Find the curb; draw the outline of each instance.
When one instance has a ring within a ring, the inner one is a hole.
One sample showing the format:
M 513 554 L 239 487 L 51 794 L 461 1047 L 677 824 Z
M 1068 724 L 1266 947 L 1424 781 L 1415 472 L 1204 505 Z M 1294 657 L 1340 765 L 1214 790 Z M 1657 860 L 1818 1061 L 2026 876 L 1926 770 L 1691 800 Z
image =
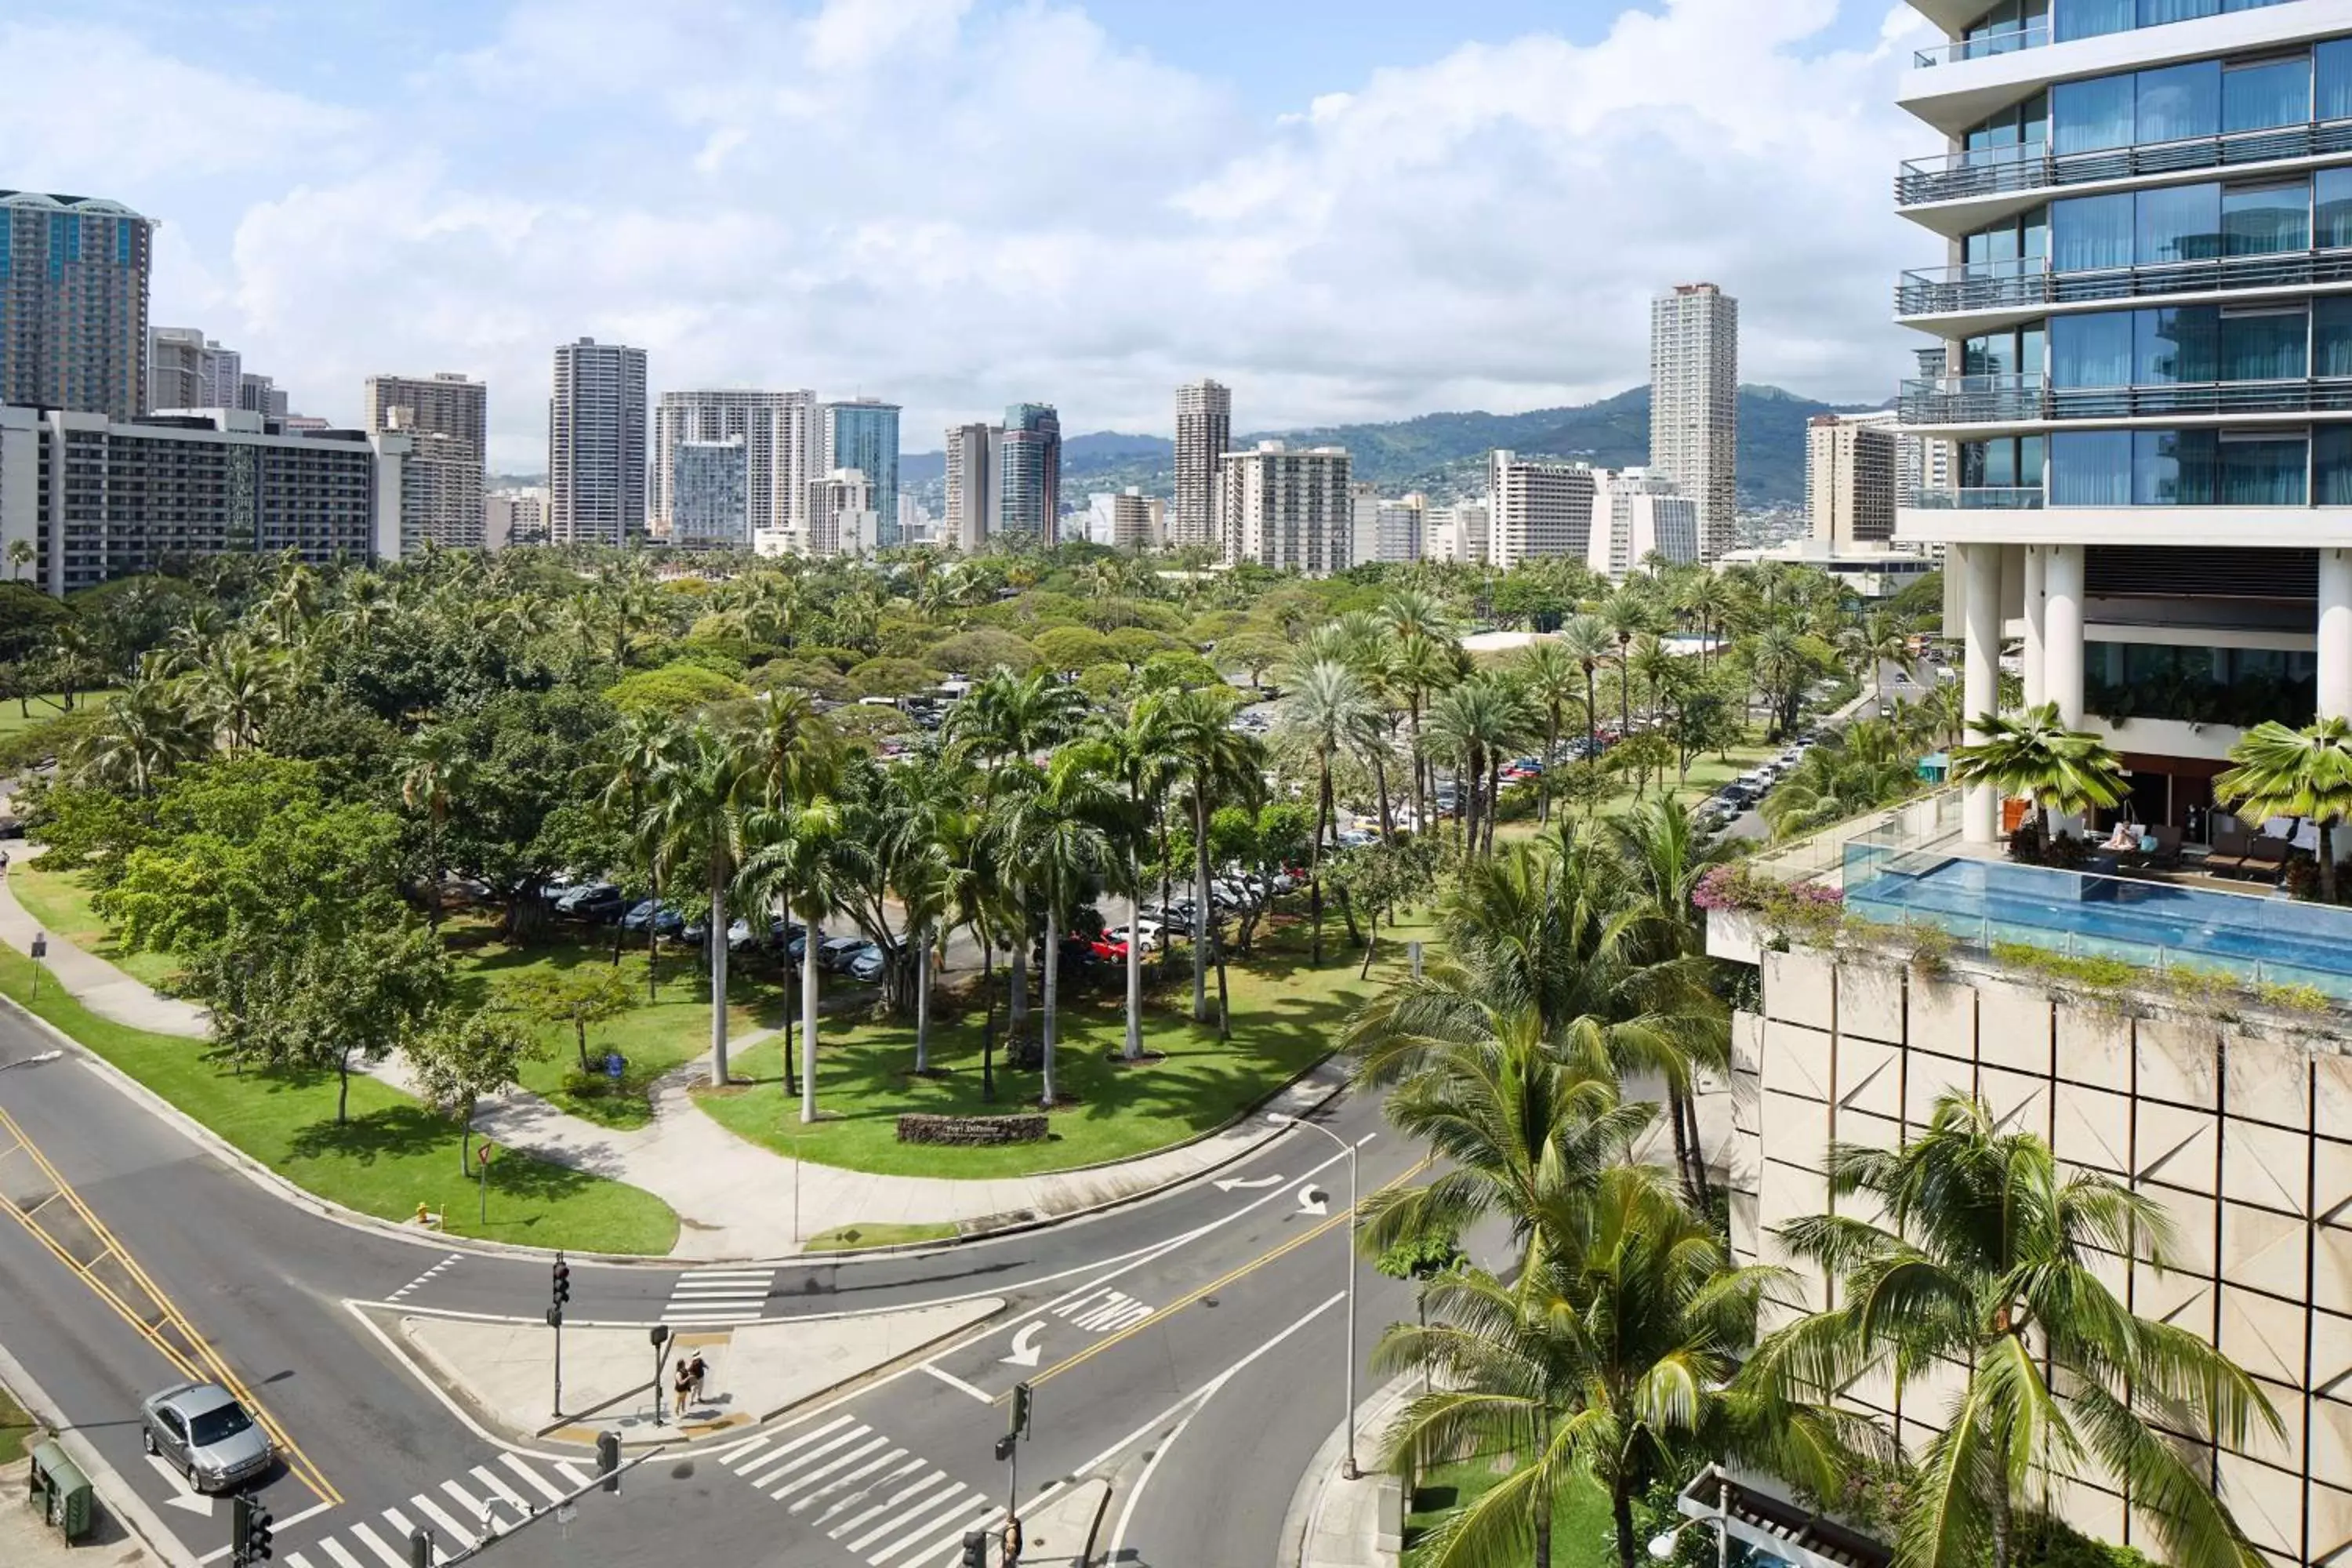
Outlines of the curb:
M 77 1427 L 54 1425 L 51 1416 L 64 1407 L 49 1397 L 6 1349 L 0 1344 L 0 1382 L 7 1384 L 47 1427 L 98 1490 L 100 1506 L 115 1516 L 151 1552 L 171 1568 L 197 1568 L 197 1562 L 116 1469 L 100 1456 Z
M 1344 1422 L 1336 1426 L 1317 1451 L 1295 1488 L 1278 1537 L 1276 1568 L 1302 1568 L 1307 1539 L 1331 1482 L 1339 1478 L 1347 1445 L 1348 1427 Z M 1355 1425 L 1360 1439 L 1384 1422 L 1412 1394 L 1419 1374 L 1408 1373 L 1391 1381 L 1358 1404 Z

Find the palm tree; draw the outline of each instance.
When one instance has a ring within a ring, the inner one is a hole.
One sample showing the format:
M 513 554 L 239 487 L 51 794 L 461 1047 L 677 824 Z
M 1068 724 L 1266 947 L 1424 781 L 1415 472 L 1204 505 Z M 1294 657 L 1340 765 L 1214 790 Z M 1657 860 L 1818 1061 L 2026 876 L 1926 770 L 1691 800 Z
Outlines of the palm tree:
M 409 810 L 425 812 L 428 823 L 431 893 L 427 922 L 436 932 L 442 915 L 442 884 L 446 870 L 444 846 L 446 821 L 455 800 L 470 772 L 470 762 L 452 731 L 437 726 L 420 732 L 413 742 L 400 784 L 402 802 Z
M 1166 700 L 1171 747 L 1178 758 L 1190 810 L 1196 889 L 1192 935 L 1193 995 L 1192 1017 L 1196 1024 L 1207 1022 L 1206 989 L 1214 918 L 1210 893 L 1210 820 L 1218 805 L 1255 803 L 1264 791 L 1264 752 L 1258 742 L 1231 728 L 1234 700 L 1213 688 L 1174 693 Z
M 1597 670 L 1617 647 L 1609 625 L 1596 615 L 1580 614 L 1570 616 L 1562 626 L 1558 643 L 1575 662 L 1583 675 L 1586 740 L 1585 756 L 1589 759 L 1598 755 L 1596 738 L 1597 705 L 1595 685 Z
M 197 760 L 210 750 L 210 739 L 194 728 L 164 683 L 139 678 L 106 704 L 98 727 L 77 742 L 68 759 L 71 776 L 79 783 L 119 789 L 143 800 L 180 764 Z
M 1313 758 L 1317 775 L 1315 826 L 1310 847 L 1309 869 L 1312 963 L 1319 965 L 1322 958 L 1322 910 L 1321 857 L 1334 807 L 1331 780 L 1332 762 L 1341 752 L 1360 748 L 1377 733 L 1379 709 L 1353 668 L 1328 657 L 1307 664 L 1285 682 L 1288 689 L 1281 702 L 1276 729 L 1286 746 Z M 1204 901 L 1210 894 L 1205 882 L 1197 893 Z
M 1630 582 L 1617 586 L 1601 604 L 1599 615 L 1609 629 L 1615 645 L 1621 681 L 1621 735 L 1631 732 L 1630 712 L 1631 672 L 1628 667 L 1629 649 L 1635 637 L 1650 631 L 1654 618 L 1651 605 L 1641 591 Z
M 741 834 L 748 847 L 740 872 L 740 883 L 761 908 L 779 906 L 800 913 L 803 928 L 800 974 L 802 989 L 801 1094 L 800 1120 L 805 1124 L 818 1120 L 815 1067 L 821 994 L 819 952 L 824 918 L 837 905 L 844 814 L 832 796 L 817 795 L 760 807 L 747 815 Z M 792 1070 L 788 1060 L 784 1070 L 788 1086 Z
M 247 637 L 237 636 L 222 640 L 193 677 L 195 710 L 223 736 L 228 752 L 234 757 L 257 744 L 265 718 L 283 695 L 280 658 L 256 647 Z
M 1410 727 L 1412 771 L 1412 805 L 1416 832 L 1428 832 L 1428 776 L 1430 761 L 1423 742 L 1423 716 L 1431 695 L 1458 679 L 1459 649 L 1454 645 L 1439 643 L 1417 631 L 1400 636 L 1391 646 L 1386 679 L 1390 687 L 1404 695 Z
M 1778 839 L 1799 837 L 1905 796 L 1918 788 L 1916 769 L 1889 722 L 1874 720 L 1851 724 L 1824 737 L 1768 795 L 1759 809 Z
M 916 1074 L 928 1075 L 932 955 L 950 909 L 955 871 L 974 825 L 965 806 L 969 779 L 960 769 L 938 758 L 915 758 L 881 771 L 881 808 L 868 852 L 877 858 L 882 869 L 881 882 L 897 899 L 903 912 L 906 943 L 916 956 Z M 895 968 L 902 955 L 892 952 L 889 960 Z
M 1145 825 L 1158 823 L 1168 793 L 1181 769 L 1181 758 L 1175 747 L 1177 734 L 1168 712 L 1166 693 L 1150 693 L 1131 703 L 1124 724 L 1105 724 L 1098 735 L 1112 770 L 1128 789 L 1130 814 L 1137 829 L 1127 846 L 1125 889 L 1131 911 L 1139 908 L 1143 894 L 1141 849 L 1149 836 Z M 1141 942 L 1139 930 L 1131 917 L 1126 955 L 1126 1028 L 1124 1054 L 1129 1062 L 1141 1059 Z
M 2248 731 L 2229 752 L 2233 766 L 2214 780 L 2214 796 L 2242 816 L 2257 819 L 2284 816 L 2312 817 L 2315 823 L 2321 899 L 2331 904 L 2336 900 L 2337 876 L 2333 837 L 2336 826 L 2352 813 L 2352 723 L 2340 717 L 2324 717 L 2298 731 L 2273 720 Z
M 658 905 L 662 894 L 658 859 L 646 833 L 645 805 L 656 780 L 674 763 L 683 732 L 665 715 L 640 713 L 625 716 L 616 729 L 598 787 L 597 809 L 606 823 L 617 826 L 633 854 L 648 873 L 651 895 Z M 659 921 L 647 921 L 649 998 L 656 991 Z M 616 923 L 613 962 L 616 966 L 621 959 L 623 929 Z
M 1098 742 L 1084 742 L 1058 750 L 1044 767 L 1024 762 L 1011 764 L 989 828 L 1011 876 L 1042 909 L 1045 928 L 1043 957 L 1042 1106 L 1050 1110 L 1057 1103 L 1055 1079 L 1061 951 L 1078 893 L 1086 879 L 1110 867 L 1130 832 L 1130 810 L 1114 778 L 1114 757 Z
M 1740 1376 L 1761 1397 L 1828 1398 L 1881 1367 L 1892 1372 L 1898 1398 L 1911 1377 L 1935 1373 L 1962 1380 L 1906 1490 L 1895 1553 L 1898 1568 L 1952 1568 L 1988 1561 L 1996 1568 L 2020 1562 L 2016 1514 L 2090 1460 L 2124 1487 L 2180 1568 L 2253 1568 L 2262 1562 L 2209 1483 L 2207 1468 L 2147 1424 L 2152 1414 L 2201 1441 L 2241 1449 L 2258 1429 L 2277 1439 L 2284 1426 L 2253 1379 L 2200 1337 L 2170 1323 L 2134 1314 L 2105 1282 L 2116 1256 L 2164 1268 L 2171 1229 L 2163 1206 L 2094 1171 L 2060 1167 L 2046 1142 L 2028 1132 L 2002 1131 L 1983 1102 L 1952 1093 L 1938 1099 L 1927 1127 L 1895 1152 L 1832 1143 L 1827 1163 L 1839 1213 L 1796 1219 L 1779 1233 L 1789 1254 L 1835 1277 L 1837 1309 L 1810 1315 L 1769 1336 Z
M 1536 1235 L 1517 1278 L 1507 1281 L 1475 1267 L 1434 1280 L 1428 1290 L 1432 1324 L 1392 1327 L 1374 1354 L 1380 1370 L 1429 1373 L 1433 1386 L 1405 1408 L 1388 1436 L 1394 1466 L 1509 1454 L 1517 1461 L 1510 1476 L 1442 1523 L 1423 1550 L 1429 1568 L 1471 1568 L 1518 1560 L 1550 1568 L 1555 1503 L 1571 1486 L 1595 1480 L 1610 1494 L 1619 1568 L 1635 1568 L 1640 1557 L 1633 1500 L 1692 1450 L 1770 1465 L 1781 1473 L 1827 1487 L 1841 1422 L 1824 1411 L 1762 1401 L 1730 1388 L 1740 1357 L 1754 1342 L 1766 1290 L 1783 1271 L 1759 1266 L 1734 1267 L 1713 1227 L 1681 1204 L 1652 1167 L 1619 1163 L 1601 1172 L 1588 1189 L 1559 1186 L 1540 1193 L 1527 1221 Z
M 2120 761 L 2097 735 L 2066 727 L 2054 702 L 2044 702 L 2011 717 L 1987 711 L 1972 718 L 1970 726 L 1984 738 L 1954 749 L 1948 777 L 1961 785 L 1990 784 L 2007 795 L 2027 795 L 2038 804 L 2043 839 L 2052 837 L 2052 812 L 2075 814 L 2118 804 L 2129 792 Z
M 37 553 L 30 540 L 20 538 L 8 542 L 5 554 L 12 581 L 20 580 L 24 569 L 34 563 Z
M 1555 770 L 1559 766 L 1558 743 L 1562 713 L 1575 700 L 1575 689 L 1581 670 L 1577 657 L 1560 640 L 1540 637 L 1523 650 L 1514 671 L 1528 698 L 1541 708 L 1546 717 L 1545 744 L 1538 807 L 1538 824 L 1549 823 Z
M 651 783 L 642 824 L 660 877 L 667 881 L 678 868 L 699 873 L 710 900 L 706 930 L 710 966 L 710 1083 L 722 1087 L 730 1081 L 728 1050 L 728 897 L 745 858 L 744 808 L 757 798 L 758 776 L 740 736 L 700 721 L 685 732 Z
M 1504 759 L 1524 742 L 1534 728 L 1536 719 L 1527 697 L 1516 682 L 1494 671 L 1476 673 L 1445 692 L 1432 708 L 1430 727 L 1433 741 L 1459 759 L 1466 855 L 1478 850 L 1483 822 L 1486 852 L 1492 853 L 1499 774 Z

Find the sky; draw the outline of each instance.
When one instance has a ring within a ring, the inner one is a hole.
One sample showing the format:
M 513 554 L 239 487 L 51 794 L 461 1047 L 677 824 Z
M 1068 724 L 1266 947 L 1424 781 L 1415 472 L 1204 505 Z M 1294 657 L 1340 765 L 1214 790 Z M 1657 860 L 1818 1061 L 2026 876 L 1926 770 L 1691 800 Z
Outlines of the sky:
M 1169 431 L 1176 384 L 1206 374 L 1232 385 L 1239 429 L 1589 402 L 1646 379 L 1647 300 L 1675 281 L 1714 280 L 1743 301 L 1742 377 L 1840 402 L 1880 402 L 1901 378 L 1911 344 L 1887 320 L 1895 273 L 1933 260 L 1934 244 L 1892 215 L 1891 175 L 1935 138 L 1892 107 L 1895 80 L 1920 37 L 1908 7 L 1880 0 L 716 0 L 691 5 L 631 0 L 88 0 L 0 21 L 0 186 L 110 197 L 160 220 L 152 320 L 205 330 L 289 391 L 297 410 L 355 423 L 366 374 L 462 371 L 488 382 L 494 468 L 541 468 L 551 347 L 582 335 L 646 347 L 654 390 L 732 384 L 880 396 L 904 404 L 904 448 L 935 450 L 940 429 L 1027 400 L 1057 404 L 1066 430 Z

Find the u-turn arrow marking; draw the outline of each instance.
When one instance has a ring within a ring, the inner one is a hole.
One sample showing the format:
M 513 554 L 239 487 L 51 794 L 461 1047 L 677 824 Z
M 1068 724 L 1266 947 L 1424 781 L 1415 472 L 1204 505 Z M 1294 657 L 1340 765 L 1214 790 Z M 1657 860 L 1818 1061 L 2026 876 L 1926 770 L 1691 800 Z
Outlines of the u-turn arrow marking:
M 1038 1366 L 1043 1350 L 1036 1341 L 1047 1326 L 1041 1320 L 1025 1324 L 1017 1333 L 1013 1342 L 1013 1353 L 1001 1359 L 1002 1363 L 1031 1368 Z

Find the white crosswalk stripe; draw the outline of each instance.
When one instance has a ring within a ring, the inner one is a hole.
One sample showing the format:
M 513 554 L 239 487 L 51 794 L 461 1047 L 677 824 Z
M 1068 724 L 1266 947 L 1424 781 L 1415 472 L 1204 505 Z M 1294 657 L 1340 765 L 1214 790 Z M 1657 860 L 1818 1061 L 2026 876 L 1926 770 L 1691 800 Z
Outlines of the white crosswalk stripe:
M 572 1489 L 542 1473 L 551 1467 L 560 1473 L 578 1468 L 563 1462 L 532 1461 L 502 1450 L 497 1460 L 515 1479 L 511 1481 L 486 1464 L 472 1467 L 464 1476 L 447 1479 L 370 1518 L 357 1520 L 284 1555 L 285 1568 L 410 1568 L 409 1543 L 413 1531 L 421 1524 L 434 1535 L 443 1556 L 472 1547 L 494 1527 L 500 1532 L 509 1531 L 533 1511 L 542 1512 Z M 592 1479 L 581 1469 L 575 1486 Z
M 663 1321 L 674 1326 L 726 1325 L 757 1321 L 764 1310 L 774 1279 L 773 1269 L 698 1270 L 680 1275 L 664 1309 Z
M 954 1568 L 967 1531 L 993 1528 L 1005 1513 L 985 1492 L 952 1478 L 932 1463 L 851 1415 L 841 1415 L 822 1425 L 778 1439 L 751 1438 L 720 1453 L 720 1461 L 799 1519 L 874 1568 L 933 1568 L 944 1558 Z
M 929 1549 L 907 1560 L 910 1568 L 922 1568 L 926 1564 L 936 1564 L 940 1568 L 959 1568 L 963 1560 L 961 1548 L 964 1536 L 971 1531 L 994 1531 L 1005 1514 L 1002 1507 L 991 1507 L 982 1517 L 966 1521 L 933 1543 Z

